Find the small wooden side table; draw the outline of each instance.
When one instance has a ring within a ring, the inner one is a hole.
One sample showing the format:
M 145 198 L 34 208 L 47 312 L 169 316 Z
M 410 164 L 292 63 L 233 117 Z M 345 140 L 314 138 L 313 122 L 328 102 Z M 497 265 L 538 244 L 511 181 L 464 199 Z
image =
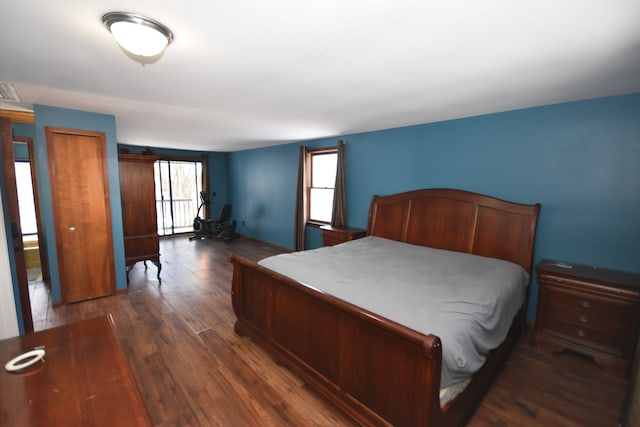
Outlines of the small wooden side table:
M 323 246 L 332 246 L 336 244 L 343 243 L 347 241 L 358 239 L 366 236 L 366 230 L 344 227 L 334 227 L 330 225 L 327 225 L 319 227 L 322 231 L 322 238 Z

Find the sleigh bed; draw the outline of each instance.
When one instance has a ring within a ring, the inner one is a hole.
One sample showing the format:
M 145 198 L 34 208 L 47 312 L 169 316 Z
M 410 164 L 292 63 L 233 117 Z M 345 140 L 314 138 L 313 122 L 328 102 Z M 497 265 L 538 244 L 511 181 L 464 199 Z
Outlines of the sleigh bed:
M 456 426 L 465 424 L 484 396 L 519 337 L 525 319 L 526 297 L 519 300 L 506 324 L 504 338 L 486 356 L 486 361 L 465 381 L 459 383 L 455 398 L 445 403 L 441 398 L 441 377 L 443 370 L 443 343 L 440 336 L 427 332 L 430 325 L 424 325 L 421 332 L 371 309 L 368 305 L 351 302 L 338 293 L 323 290 L 307 280 L 299 281 L 259 264 L 231 254 L 230 260 L 233 264 L 232 303 L 237 318 L 235 332 L 250 337 L 325 397 L 362 425 L 429 426 Z M 527 281 L 530 273 L 536 225 L 540 206 L 513 203 L 474 193 L 448 189 L 426 189 L 373 198 L 370 206 L 366 239 L 389 246 L 397 245 L 410 247 L 414 250 L 437 250 L 453 255 L 506 264 L 523 271 Z M 334 248 L 341 250 L 358 242 L 349 242 Z M 331 247 L 317 250 L 330 256 Z M 354 273 L 345 272 L 344 279 Z

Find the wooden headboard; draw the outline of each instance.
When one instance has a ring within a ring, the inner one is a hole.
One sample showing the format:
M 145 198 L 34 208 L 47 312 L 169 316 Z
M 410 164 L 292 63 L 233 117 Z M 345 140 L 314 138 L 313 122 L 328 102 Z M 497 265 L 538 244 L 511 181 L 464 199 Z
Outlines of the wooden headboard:
M 369 212 L 367 234 L 391 239 L 408 243 L 502 259 L 519 264 L 530 273 L 537 220 L 540 208 L 539 204 L 529 205 L 509 202 L 480 194 L 455 189 L 422 189 L 386 196 L 373 196 Z

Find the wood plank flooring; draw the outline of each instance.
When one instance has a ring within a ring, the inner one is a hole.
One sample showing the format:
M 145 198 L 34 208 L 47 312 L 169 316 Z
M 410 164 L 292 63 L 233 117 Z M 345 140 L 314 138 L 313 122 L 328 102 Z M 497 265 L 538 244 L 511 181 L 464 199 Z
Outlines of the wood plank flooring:
M 211 240 L 189 241 L 185 236 L 161 239 L 162 282 L 157 281 L 155 266 L 150 263 L 147 269 L 139 262 L 130 273 L 129 293 L 70 305 L 52 309 L 48 289 L 42 283 L 34 285 L 31 290 L 36 330 L 110 313 L 115 322 L 117 336 L 130 362 L 154 424 L 163 426 L 352 426 L 351 421 L 248 339 L 237 336 L 233 331 L 234 316 L 230 304 L 231 267 L 226 258 L 231 251 L 255 260 L 283 251 L 276 247 L 243 237 L 227 243 Z M 472 427 L 499 426 L 617 426 L 627 382 L 605 373 L 589 359 L 571 353 L 545 354 L 531 348 L 525 335 L 520 341 L 504 369 L 468 425 Z

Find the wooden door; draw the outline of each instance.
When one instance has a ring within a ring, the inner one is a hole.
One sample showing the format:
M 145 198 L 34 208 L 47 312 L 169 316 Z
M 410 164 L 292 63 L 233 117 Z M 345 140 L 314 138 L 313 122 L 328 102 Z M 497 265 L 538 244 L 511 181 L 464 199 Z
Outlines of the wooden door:
M 115 293 L 115 271 L 105 139 L 104 133 L 54 128 L 46 127 L 46 134 L 48 155 L 60 283 L 63 303 L 69 303 L 109 295 Z
M 13 139 L 11 125 L 11 121 L 6 118 L 0 118 L 0 124 L 2 139 L 3 158 L 5 178 L 7 190 L 7 199 L 10 222 L 10 232 L 12 237 L 12 241 L 22 314 L 23 321 L 25 332 L 33 332 L 33 324 L 29 292 L 28 278 L 27 274 L 21 230 L 15 174 Z

